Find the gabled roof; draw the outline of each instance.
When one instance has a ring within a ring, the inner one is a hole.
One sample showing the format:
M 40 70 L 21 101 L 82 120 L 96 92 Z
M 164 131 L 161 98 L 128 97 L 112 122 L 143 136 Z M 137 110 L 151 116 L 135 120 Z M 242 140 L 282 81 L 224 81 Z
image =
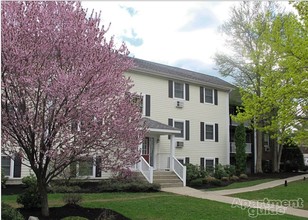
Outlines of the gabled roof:
M 135 65 L 136 66 L 131 69 L 142 73 L 150 74 L 167 78 L 171 79 L 182 80 L 186 82 L 190 82 L 193 83 L 198 84 L 229 91 L 235 88 L 235 86 L 217 77 L 204 74 L 184 69 L 157 63 L 144 60 L 136 58 L 133 58 Z
M 176 128 L 173 127 L 162 123 L 151 119 L 146 117 L 145 117 L 140 120 L 148 127 L 150 132 L 152 131 L 156 132 L 160 132 L 164 133 L 173 134 L 180 133 L 180 129 Z

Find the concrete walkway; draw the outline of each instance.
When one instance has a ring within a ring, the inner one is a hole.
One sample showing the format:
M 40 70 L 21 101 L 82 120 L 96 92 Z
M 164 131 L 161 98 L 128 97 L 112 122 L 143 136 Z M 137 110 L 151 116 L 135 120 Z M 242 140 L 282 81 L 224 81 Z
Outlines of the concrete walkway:
M 275 187 L 280 185 L 284 185 L 286 179 L 288 182 L 304 179 L 305 176 L 308 182 L 308 174 L 301 175 L 292 177 L 285 179 L 281 179 L 249 187 L 242 188 L 236 189 L 225 190 L 209 191 L 208 192 L 195 189 L 188 187 L 178 187 L 162 188 L 162 191 L 188 196 L 215 201 L 231 204 L 231 207 L 236 208 L 247 209 L 249 217 L 256 217 L 260 213 L 252 211 L 248 208 L 256 208 L 264 210 L 271 211 L 275 212 L 280 215 L 285 214 L 308 218 L 308 211 L 306 210 L 289 207 L 278 205 L 273 205 L 266 203 L 268 201 L 257 201 L 242 199 L 226 196 L 227 195 L 245 192 L 255 191 Z M 292 205 L 299 206 L 304 202 L 300 200 L 293 201 Z M 286 200 L 284 203 L 291 202 Z M 260 214 L 264 215 L 264 211 Z M 281 201 L 276 200 L 280 203 Z

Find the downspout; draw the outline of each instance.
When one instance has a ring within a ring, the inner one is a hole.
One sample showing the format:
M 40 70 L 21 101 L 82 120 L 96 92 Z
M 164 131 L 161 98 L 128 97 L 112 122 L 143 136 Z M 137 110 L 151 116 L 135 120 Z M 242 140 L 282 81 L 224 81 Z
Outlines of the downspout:
M 227 106 L 227 123 L 228 121 L 227 126 L 228 124 L 227 131 L 227 162 L 226 164 L 230 165 L 230 156 L 231 158 L 230 152 L 230 148 L 231 144 L 230 139 L 230 128 L 231 130 L 230 121 L 230 104 L 229 102 L 230 98 L 230 94 L 232 91 L 232 89 L 230 89 L 228 93 Z

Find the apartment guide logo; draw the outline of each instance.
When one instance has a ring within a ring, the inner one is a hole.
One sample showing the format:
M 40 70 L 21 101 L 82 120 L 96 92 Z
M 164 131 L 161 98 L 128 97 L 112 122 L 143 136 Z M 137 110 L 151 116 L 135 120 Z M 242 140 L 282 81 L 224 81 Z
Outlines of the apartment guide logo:
M 292 200 L 276 200 L 265 198 L 261 200 L 254 201 L 248 200 L 244 200 L 237 198 L 235 198 L 232 203 L 231 207 L 234 208 L 240 208 L 243 210 L 247 210 L 248 212 L 248 216 L 252 218 L 255 218 L 259 216 L 266 215 L 284 215 L 288 207 L 297 208 L 303 208 L 304 206 L 304 200 L 301 198 L 296 199 Z

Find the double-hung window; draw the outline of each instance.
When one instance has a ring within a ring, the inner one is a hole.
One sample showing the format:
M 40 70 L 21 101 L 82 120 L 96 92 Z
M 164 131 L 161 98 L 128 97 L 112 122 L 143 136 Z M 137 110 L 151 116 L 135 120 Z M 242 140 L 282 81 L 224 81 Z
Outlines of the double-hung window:
M 168 97 L 171 98 L 180 99 L 184 100 L 189 101 L 189 93 L 190 89 L 189 88 L 189 84 L 182 82 L 175 81 L 171 80 L 169 80 L 168 83 Z
M 3 172 L 5 176 L 12 176 L 10 175 L 11 173 L 11 161 L 10 157 L 6 156 L 2 156 L 1 159 L 1 166 L 2 172 Z
M 214 159 L 205 159 L 205 167 L 206 171 L 211 172 L 215 171 L 214 170 L 215 164 L 214 163 Z
M 184 99 L 185 89 L 184 83 L 174 82 L 174 96 L 175 98 Z
M 137 95 L 133 97 L 133 102 L 139 106 L 140 112 L 141 112 L 143 116 L 150 116 L 151 108 L 151 96 L 146 94 L 140 94 L 142 95 Z
M 213 96 L 213 89 L 204 88 L 204 97 L 205 95 L 204 99 L 205 103 L 213 104 L 214 97 Z
M 70 170 L 72 178 L 73 177 L 82 177 L 86 176 L 91 177 L 95 176 L 93 174 L 94 162 L 92 157 L 86 157 L 84 158 L 83 158 L 79 161 L 75 162 L 70 165 Z
M 174 121 L 174 127 L 180 129 L 181 133 L 177 134 L 175 134 L 175 137 L 180 138 L 184 138 L 184 128 L 185 124 L 184 126 L 184 121 Z
M 212 124 L 206 124 L 205 127 L 205 135 L 206 133 L 205 138 L 207 140 L 214 140 L 214 125 Z
M 200 141 L 212 141 L 219 142 L 219 127 L 217 123 L 210 123 L 200 122 Z
M 168 121 L 168 125 L 179 129 L 180 131 L 180 133 L 176 134 L 175 135 L 176 138 L 181 139 L 190 140 L 190 122 L 189 120 L 185 120 L 175 119 L 169 118 Z M 170 136 L 169 137 L 170 139 Z
M 218 105 L 218 91 L 215 89 L 208 88 L 206 87 L 202 87 L 201 85 L 200 90 L 200 103 L 204 103 Z

